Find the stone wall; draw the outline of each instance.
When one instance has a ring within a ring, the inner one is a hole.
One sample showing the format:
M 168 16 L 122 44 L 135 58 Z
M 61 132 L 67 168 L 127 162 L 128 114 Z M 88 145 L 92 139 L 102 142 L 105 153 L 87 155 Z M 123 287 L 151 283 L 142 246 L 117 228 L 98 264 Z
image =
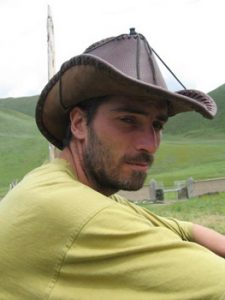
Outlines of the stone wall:
M 200 196 L 201 195 L 219 192 L 225 192 L 225 178 L 218 178 L 214 179 L 211 179 L 194 181 L 193 184 L 192 197 Z

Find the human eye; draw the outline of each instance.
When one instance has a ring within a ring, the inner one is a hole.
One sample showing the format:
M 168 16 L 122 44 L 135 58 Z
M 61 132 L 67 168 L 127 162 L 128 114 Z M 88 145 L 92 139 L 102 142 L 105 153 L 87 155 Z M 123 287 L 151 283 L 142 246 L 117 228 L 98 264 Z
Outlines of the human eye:
M 153 125 L 154 129 L 159 130 L 157 131 L 163 130 L 164 126 L 164 123 L 160 121 L 157 120 L 153 122 Z
M 127 124 L 135 125 L 137 122 L 136 118 L 134 116 L 126 115 L 127 116 L 122 116 L 120 117 L 120 121 Z

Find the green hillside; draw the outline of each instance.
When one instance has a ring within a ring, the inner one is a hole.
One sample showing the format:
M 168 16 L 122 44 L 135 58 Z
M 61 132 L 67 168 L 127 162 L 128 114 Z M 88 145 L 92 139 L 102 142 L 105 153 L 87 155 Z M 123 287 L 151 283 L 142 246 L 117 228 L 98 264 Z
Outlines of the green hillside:
M 13 98 L 10 98 L 0 99 L 0 109 L 7 109 L 20 112 L 34 117 L 35 113 L 35 107 L 37 102 L 38 96 L 33 96 L 29 97 Z
M 175 180 L 185 180 L 190 177 L 197 179 L 205 179 L 210 178 L 225 177 L 225 139 L 215 139 L 212 141 L 211 139 L 189 138 L 191 137 L 186 138 L 181 135 L 177 136 L 177 140 L 168 138 L 163 140 L 160 148 L 155 157 L 155 163 L 149 172 L 148 181 L 152 178 L 156 179 L 158 181 L 162 181 L 167 186 L 172 186 Z
M 12 181 L 21 179 L 26 173 L 47 159 L 48 155 L 48 144 L 42 137 L 36 127 L 33 117 L 27 115 L 14 110 L 0 109 L 0 136 L 1 140 L 0 147 L 0 195 L 4 193 L 8 189 L 9 185 Z

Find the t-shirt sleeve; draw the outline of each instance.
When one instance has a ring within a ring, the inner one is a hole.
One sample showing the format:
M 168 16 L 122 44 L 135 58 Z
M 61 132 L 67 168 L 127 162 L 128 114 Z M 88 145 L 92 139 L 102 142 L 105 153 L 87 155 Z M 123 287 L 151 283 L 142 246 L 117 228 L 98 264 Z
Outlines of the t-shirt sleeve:
M 65 256 L 57 278 L 57 284 L 54 288 L 51 299 L 72 299 L 71 295 L 77 294 L 82 299 L 126 299 L 134 300 L 139 299 L 155 299 L 166 300 L 170 294 L 170 299 L 184 299 L 182 295 L 187 294 L 186 299 L 192 299 L 190 291 L 195 283 L 191 276 L 199 271 L 199 260 L 202 268 L 205 263 L 204 256 L 211 255 L 208 250 L 183 240 L 183 225 L 173 220 L 161 218 L 133 205 L 112 202 L 107 206 L 97 211 L 87 221 L 73 240 Z M 200 254 L 203 262 L 198 259 Z M 205 281 L 203 281 L 203 288 L 205 288 Z M 190 258 L 193 263 L 190 265 Z
M 171 230 L 175 233 L 179 235 L 182 239 L 183 240 L 189 241 L 193 241 L 192 232 L 193 224 L 192 222 L 182 221 L 171 217 L 169 218 L 159 216 L 151 212 L 150 210 L 137 205 L 131 202 L 117 194 L 114 195 L 110 197 L 117 202 L 126 206 L 128 206 L 132 209 L 137 213 L 144 216 L 147 219 L 155 226 L 160 226 L 165 227 Z
M 170 247 L 176 247 L 175 245 L 183 240 L 187 240 L 189 229 L 189 223 L 184 222 L 180 222 L 174 219 L 163 218 L 149 212 L 135 208 L 140 212 L 138 213 L 131 208 L 122 204 L 115 204 L 103 209 L 94 216 L 88 222 L 82 229 L 77 238 L 76 245 L 76 251 L 79 247 L 83 256 L 85 251 L 87 256 L 90 250 L 90 255 L 94 256 L 95 249 L 99 252 L 103 251 L 103 253 L 96 254 L 97 256 L 102 254 L 107 255 L 107 252 L 113 253 L 117 253 L 121 251 L 126 255 L 138 248 L 148 252 L 155 251 L 155 247 L 159 248 Z M 85 248 L 90 245 L 91 249 Z

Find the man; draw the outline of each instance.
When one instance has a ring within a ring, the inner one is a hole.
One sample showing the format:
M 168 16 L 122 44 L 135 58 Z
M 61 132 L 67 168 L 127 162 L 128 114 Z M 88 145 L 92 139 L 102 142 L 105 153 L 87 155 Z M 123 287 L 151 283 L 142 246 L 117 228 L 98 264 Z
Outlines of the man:
M 137 300 L 152 299 L 156 300 L 197 299 L 225 299 L 225 238 L 220 234 L 201 226 L 186 222 L 160 217 L 131 203 L 115 194 L 118 190 L 137 190 L 142 187 L 149 166 L 153 163 L 154 155 L 160 144 L 161 132 L 168 118 L 178 113 L 193 110 L 210 119 L 216 114 L 216 105 L 210 97 L 198 91 L 188 90 L 173 93 L 167 90 L 163 79 L 146 39 L 132 30 L 130 34 L 104 40 L 89 47 L 84 53 L 69 60 L 43 90 L 37 105 L 36 118 L 38 126 L 45 137 L 62 151 L 59 158 L 32 171 L 2 200 L 0 210 L 0 254 L 1 262 L 0 299 L 14 300 L 55 299 L 92 299 L 96 300 L 107 299 Z

